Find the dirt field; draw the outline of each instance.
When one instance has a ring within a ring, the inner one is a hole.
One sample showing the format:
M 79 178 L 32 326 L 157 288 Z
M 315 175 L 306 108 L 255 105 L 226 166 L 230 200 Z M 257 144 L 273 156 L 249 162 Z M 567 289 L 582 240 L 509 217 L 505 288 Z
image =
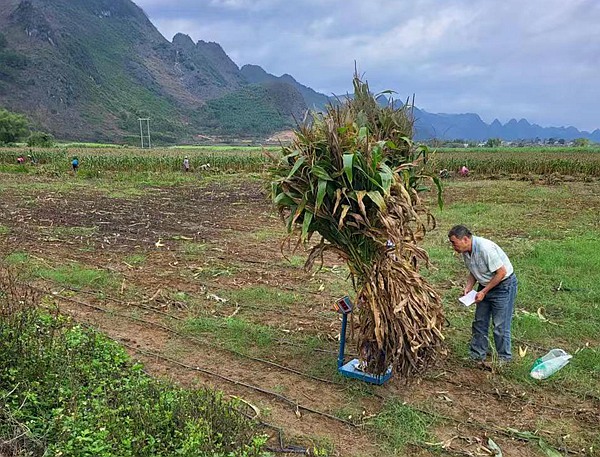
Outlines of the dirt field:
M 49 292 L 45 304 L 54 303 L 77 320 L 92 325 L 126 345 L 133 357 L 142 360 L 150 373 L 188 386 L 211 385 L 254 406 L 261 420 L 283 430 L 281 444 L 275 428 L 264 427 L 275 449 L 282 444 L 289 452 L 310 449 L 314 455 L 366 456 L 394 455 L 393 446 L 372 422 L 392 401 L 401 406 L 404 402 L 430 420 L 433 440 L 408 445 L 399 455 L 490 455 L 489 437 L 500 446 L 506 457 L 545 455 L 536 438 L 519 432 L 528 431 L 574 455 L 594 455 L 595 450 L 576 444 L 594 442 L 600 422 L 600 398 L 578 398 L 563 392 L 511 383 L 500 374 L 475 369 L 451 354 L 419 380 L 407 386 L 394 378 L 384 387 L 373 387 L 340 378 L 335 372 L 340 317 L 331 309 L 335 298 L 352 291 L 345 268 L 335 257 L 326 259 L 322 271 L 307 274 L 301 268 L 303 253 L 284 249 L 290 260 L 285 259 L 280 249 L 283 226 L 270 207 L 261 182 L 239 176 L 218 181 L 171 187 L 148 187 L 134 193 L 89 185 L 65 186 L 49 179 L 3 175 L 4 186 L 0 193 L 0 225 L 9 229 L 7 251 L 27 253 L 27 262 L 37 268 L 31 282 Z M 540 417 L 553 429 L 540 429 Z M 448 201 L 462 199 L 459 189 Z M 347 355 L 355 349 L 349 344 Z

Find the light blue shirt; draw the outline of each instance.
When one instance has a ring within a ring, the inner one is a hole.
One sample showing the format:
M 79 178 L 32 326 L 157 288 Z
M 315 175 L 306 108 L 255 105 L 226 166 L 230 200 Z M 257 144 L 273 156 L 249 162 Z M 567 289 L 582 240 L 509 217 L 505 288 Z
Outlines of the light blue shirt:
M 494 276 L 496 271 L 503 266 L 506 268 L 505 279 L 513 273 L 514 269 L 508 257 L 502 249 L 495 243 L 490 240 L 480 237 L 472 236 L 472 248 L 471 253 L 466 252 L 462 254 L 465 265 L 480 285 L 485 286 L 489 283 Z

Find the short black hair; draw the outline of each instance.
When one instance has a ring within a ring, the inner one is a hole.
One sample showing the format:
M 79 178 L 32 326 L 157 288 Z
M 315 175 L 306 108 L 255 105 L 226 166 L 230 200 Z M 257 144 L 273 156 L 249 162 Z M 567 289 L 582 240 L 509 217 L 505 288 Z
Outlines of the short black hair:
M 463 225 L 454 225 L 456 226 L 452 227 L 448 233 L 448 238 L 454 236 L 457 238 L 462 238 L 466 236 L 466 237 L 470 238 L 472 237 L 472 233 L 471 232 L 468 228 Z

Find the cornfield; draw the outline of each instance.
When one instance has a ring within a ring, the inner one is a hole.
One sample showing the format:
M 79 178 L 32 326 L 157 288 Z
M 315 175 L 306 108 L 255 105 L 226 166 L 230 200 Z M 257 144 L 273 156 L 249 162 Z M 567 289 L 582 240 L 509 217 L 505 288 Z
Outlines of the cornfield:
M 260 172 L 270 165 L 270 160 L 261 150 L 229 149 L 224 150 L 188 149 L 183 150 L 160 148 L 153 149 L 95 148 L 76 148 L 28 149 L 24 151 L 12 148 L 0 149 L 0 164 L 6 164 L 15 165 L 18 155 L 31 155 L 35 158 L 37 163 L 35 168 L 23 168 L 27 171 L 55 173 L 69 171 L 72 157 L 77 156 L 80 162 L 80 172 L 92 175 L 104 172 L 168 172 L 181 170 L 184 157 L 188 155 L 193 169 L 205 164 L 210 164 L 210 170 L 214 171 L 235 172 Z
M 329 106 L 325 115 L 314 114 L 311 120 L 298 127 L 293 144 L 283 148 L 284 157 L 275 171 L 276 178 L 272 184 L 272 199 L 286 223 L 290 236 L 296 232 L 299 243 L 307 243 L 316 231 L 321 237 L 308 256 L 306 267 L 310 268 L 327 251 L 334 251 L 347 262 L 357 296 L 358 320 L 358 349 L 369 373 L 382 374 L 392 364 L 399 375 L 407 379 L 416 372 L 420 372 L 436 358 L 442 343 L 443 312 L 439 296 L 419 273 L 419 265 L 428 263 L 428 255 L 419 245 L 427 231 L 435 226 L 434 220 L 418 193 L 428 189 L 423 183 L 428 179 L 436 183 L 440 192 L 439 181 L 422 174 L 428 152 L 425 147 L 416 147 L 411 140 L 413 125 L 408 107 L 397 109 L 379 106 L 365 82 L 354 76 L 354 97 L 337 106 Z
M 70 159 L 74 156 L 78 156 L 81 162 L 80 172 L 84 175 L 94 176 L 103 172 L 180 172 L 184 156 L 188 154 L 193 168 L 206 163 L 211 163 L 211 171 L 234 172 L 262 172 L 271 165 L 273 159 L 266 156 L 263 148 L 222 146 L 142 149 L 137 148 L 80 146 L 76 144 L 54 148 L 0 148 L 0 170 L 55 174 L 68 171 L 70 167 Z M 594 147 L 582 148 L 539 148 L 502 148 L 494 151 L 488 148 L 450 149 L 437 150 L 431 155 L 426 167 L 427 171 L 434 174 L 443 169 L 457 170 L 464 165 L 478 175 L 529 175 L 549 175 L 554 174 L 591 177 L 600 177 L 600 151 Z M 17 156 L 33 154 L 38 161 L 38 167 L 19 167 L 16 162 Z M 275 154 L 273 148 L 267 148 L 267 152 Z
M 584 149 L 570 148 L 504 148 L 494 151 L 487 149 L 473 149 L 461 150 L 453 149 L 436 151 L 434 159 L 427 164 L 431 171 L 444 169 L 457 170 L 463 165 L 480 175 L 517 174 L 532 174 L 545 175 L 557 173 L 563 175 L 583 175 L 593 177 L 600 177 L 600 151 L 589 148 Z

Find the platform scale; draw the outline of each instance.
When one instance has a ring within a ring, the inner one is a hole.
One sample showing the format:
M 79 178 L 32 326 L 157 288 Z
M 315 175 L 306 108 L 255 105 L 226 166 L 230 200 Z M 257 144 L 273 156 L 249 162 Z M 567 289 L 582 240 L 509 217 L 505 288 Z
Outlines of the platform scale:
M 344 357 L 346 336 L 346 332 L 348 316 L 353 310 L 353 305 L 349 297 L 346 296 L 337 300 L 335 305 L 338 313 L 342 314 L 342 327 L 340 335 L 340 344 L 338 358 L 338 372 L 343 376 L 358 379 L 371 384 L 381 385 L 391 378 L 392 372 L 392 367 L 389 367 L 387 371 L 381 375 L 376 375 L 362 371 L 358 367 L 360 363 L 358 359 L 354 359 L 344 364 Z

